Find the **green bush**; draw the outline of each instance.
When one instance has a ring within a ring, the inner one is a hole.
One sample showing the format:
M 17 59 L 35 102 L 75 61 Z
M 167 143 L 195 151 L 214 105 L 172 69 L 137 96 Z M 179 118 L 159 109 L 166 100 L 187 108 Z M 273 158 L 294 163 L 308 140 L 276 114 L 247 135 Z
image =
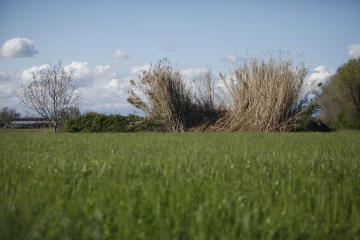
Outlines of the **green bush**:
M 65 132 L 73 132 L 71 133 L 80 132 L 96 133 L 105 132 L 125 132 L 148 131 L 153 131 L 156 129 L 154 124 L 149 119 L 131 114 L 127 116 L 123 116 L 118 114 L 111 114 L 109 115 L 91 112 L 84 115 L 68 120 L 64 129 Z

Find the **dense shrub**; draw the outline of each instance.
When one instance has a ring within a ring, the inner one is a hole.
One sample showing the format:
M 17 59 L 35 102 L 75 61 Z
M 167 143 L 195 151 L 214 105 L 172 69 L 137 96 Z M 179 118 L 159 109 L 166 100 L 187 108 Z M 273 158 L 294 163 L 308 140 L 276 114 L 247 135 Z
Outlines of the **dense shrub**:
M 296 121 L 296 123 L 294 131 L 299 132 L 328 132 L 332 131 L 330 127 L 325 124 L 319 117 L 314 117 L 314 113 L 318 112 L 319 111 L 319 107 L 316 103 L 312 102 L 308 104 L 308 106 L 305 111 L 303 111 L 301 115 L 299 115 Z
M 65 132 L 91 132 L 95 133 L 106 132 L 124 132 L 147 131 L 153 131 L 157 128 L 149 119 L 134 115 L 123 116 L 118 114 L 111 114 L 109 115 L 91 112 L 84 115 L 68 120 L 64 129 Z

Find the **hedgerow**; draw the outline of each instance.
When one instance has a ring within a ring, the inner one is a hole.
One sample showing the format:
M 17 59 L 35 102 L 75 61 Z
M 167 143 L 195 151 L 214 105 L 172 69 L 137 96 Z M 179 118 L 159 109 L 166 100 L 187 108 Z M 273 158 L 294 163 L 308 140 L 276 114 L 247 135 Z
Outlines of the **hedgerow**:
M 73 133 L 78 132 L 99 133 L 104 132 L 125 132 L 148 131 L 154 131 L 156 127 L 152 122 L 152 121 L 146 118 L 131 114 L 127 116 L 123 116 L 119 114 L 112 114 L 108 115 L 101 113 L 91 112 L 84 115 L 68 120 L 63 130 L 65 132 L 69 132 Z

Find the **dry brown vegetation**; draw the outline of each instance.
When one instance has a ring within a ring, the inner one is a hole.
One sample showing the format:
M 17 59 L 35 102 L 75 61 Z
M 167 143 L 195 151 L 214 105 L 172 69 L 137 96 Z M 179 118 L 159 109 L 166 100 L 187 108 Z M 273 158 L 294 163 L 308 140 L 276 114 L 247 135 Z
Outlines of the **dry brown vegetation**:
M 173 67 L 167 59 L 162 60 L 140 75 L 138 81 L 131 80 L 132 85 L 143 93 L 147 101 L 138 96 L 133 88 L 129 89 L 128 102 L 140 109 L 149 117 L 162 123 L 165 131 L 207 131 L 211 130 L 220 131 L 288 131 L 294 129 L 296 120 L 304 109 L 298 106 L 299 99 L 302 93 L 303 81 L 307 72 L 302 62 L 299 67 L 294 67 L 291 58 L 287 55 L 280 53 L 277 58 L 271 57 L 267 60 L 256 58 L 242 61 L 233 71 L 228 74 L 219 73 L 223 87 L 216 91 L 214 81 L 212 77 L 211 70 L 207 70 L 203 75 L 195 78 L 191 84 L 186 83 L 177 67 Z
M 225 87 L 224 95 L 223 99 L 226 99 L 226 107 L 227 111 L 226 116 L 217 122 L 220 129 L 231 131 L 288 131 L 292 129 L 299 113 L 297 106 L 302 91 L 303 81 L 307 72 L 303 64 L 294 69 L 292 65 L 292 61 L 280 55 L 278 59 L 271 58 L 267 61 L 263 59 L 259 59 L 253 58 L 250 62 L 244 61 L 229 75 L 219 74 Z
M 135 92 L 134 89 L 129 89 L 129 96 L 127 100 L 133 105 L 146 113 L 148 117 L 156 119 L 162 123 L 165 131 L 185 131 L 191 128 L 203 126 L 207 126 L 212 122 L 217 119 L 219 114 L 218 107 L 215 102 L 214 83 L 211 77 L 211 70 L 207 71 L 204 76 L 194 79 L 193 86 L 186 84 L 181 75 L 180 69 L 173 67 L 167 59 L 163 59 L 154 66 L 151 66 L 148 71 L 144 71 L 137 82 L 132 80 L 131 84 L 139 89 L 145 95 L 147 102 L 143 101 Z M 202 127 L 204 130 L 208 127 Z

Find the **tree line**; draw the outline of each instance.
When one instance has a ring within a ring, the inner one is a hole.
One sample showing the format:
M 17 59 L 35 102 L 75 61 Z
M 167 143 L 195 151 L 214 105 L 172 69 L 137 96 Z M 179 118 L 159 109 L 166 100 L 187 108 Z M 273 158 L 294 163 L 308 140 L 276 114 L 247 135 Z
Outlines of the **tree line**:
M 0 128 L 10 125 L 15 119 L 20 117 L 22 115 L 18 112 L 17 112 L 15 108 L 3 107 L 0 111 Z

